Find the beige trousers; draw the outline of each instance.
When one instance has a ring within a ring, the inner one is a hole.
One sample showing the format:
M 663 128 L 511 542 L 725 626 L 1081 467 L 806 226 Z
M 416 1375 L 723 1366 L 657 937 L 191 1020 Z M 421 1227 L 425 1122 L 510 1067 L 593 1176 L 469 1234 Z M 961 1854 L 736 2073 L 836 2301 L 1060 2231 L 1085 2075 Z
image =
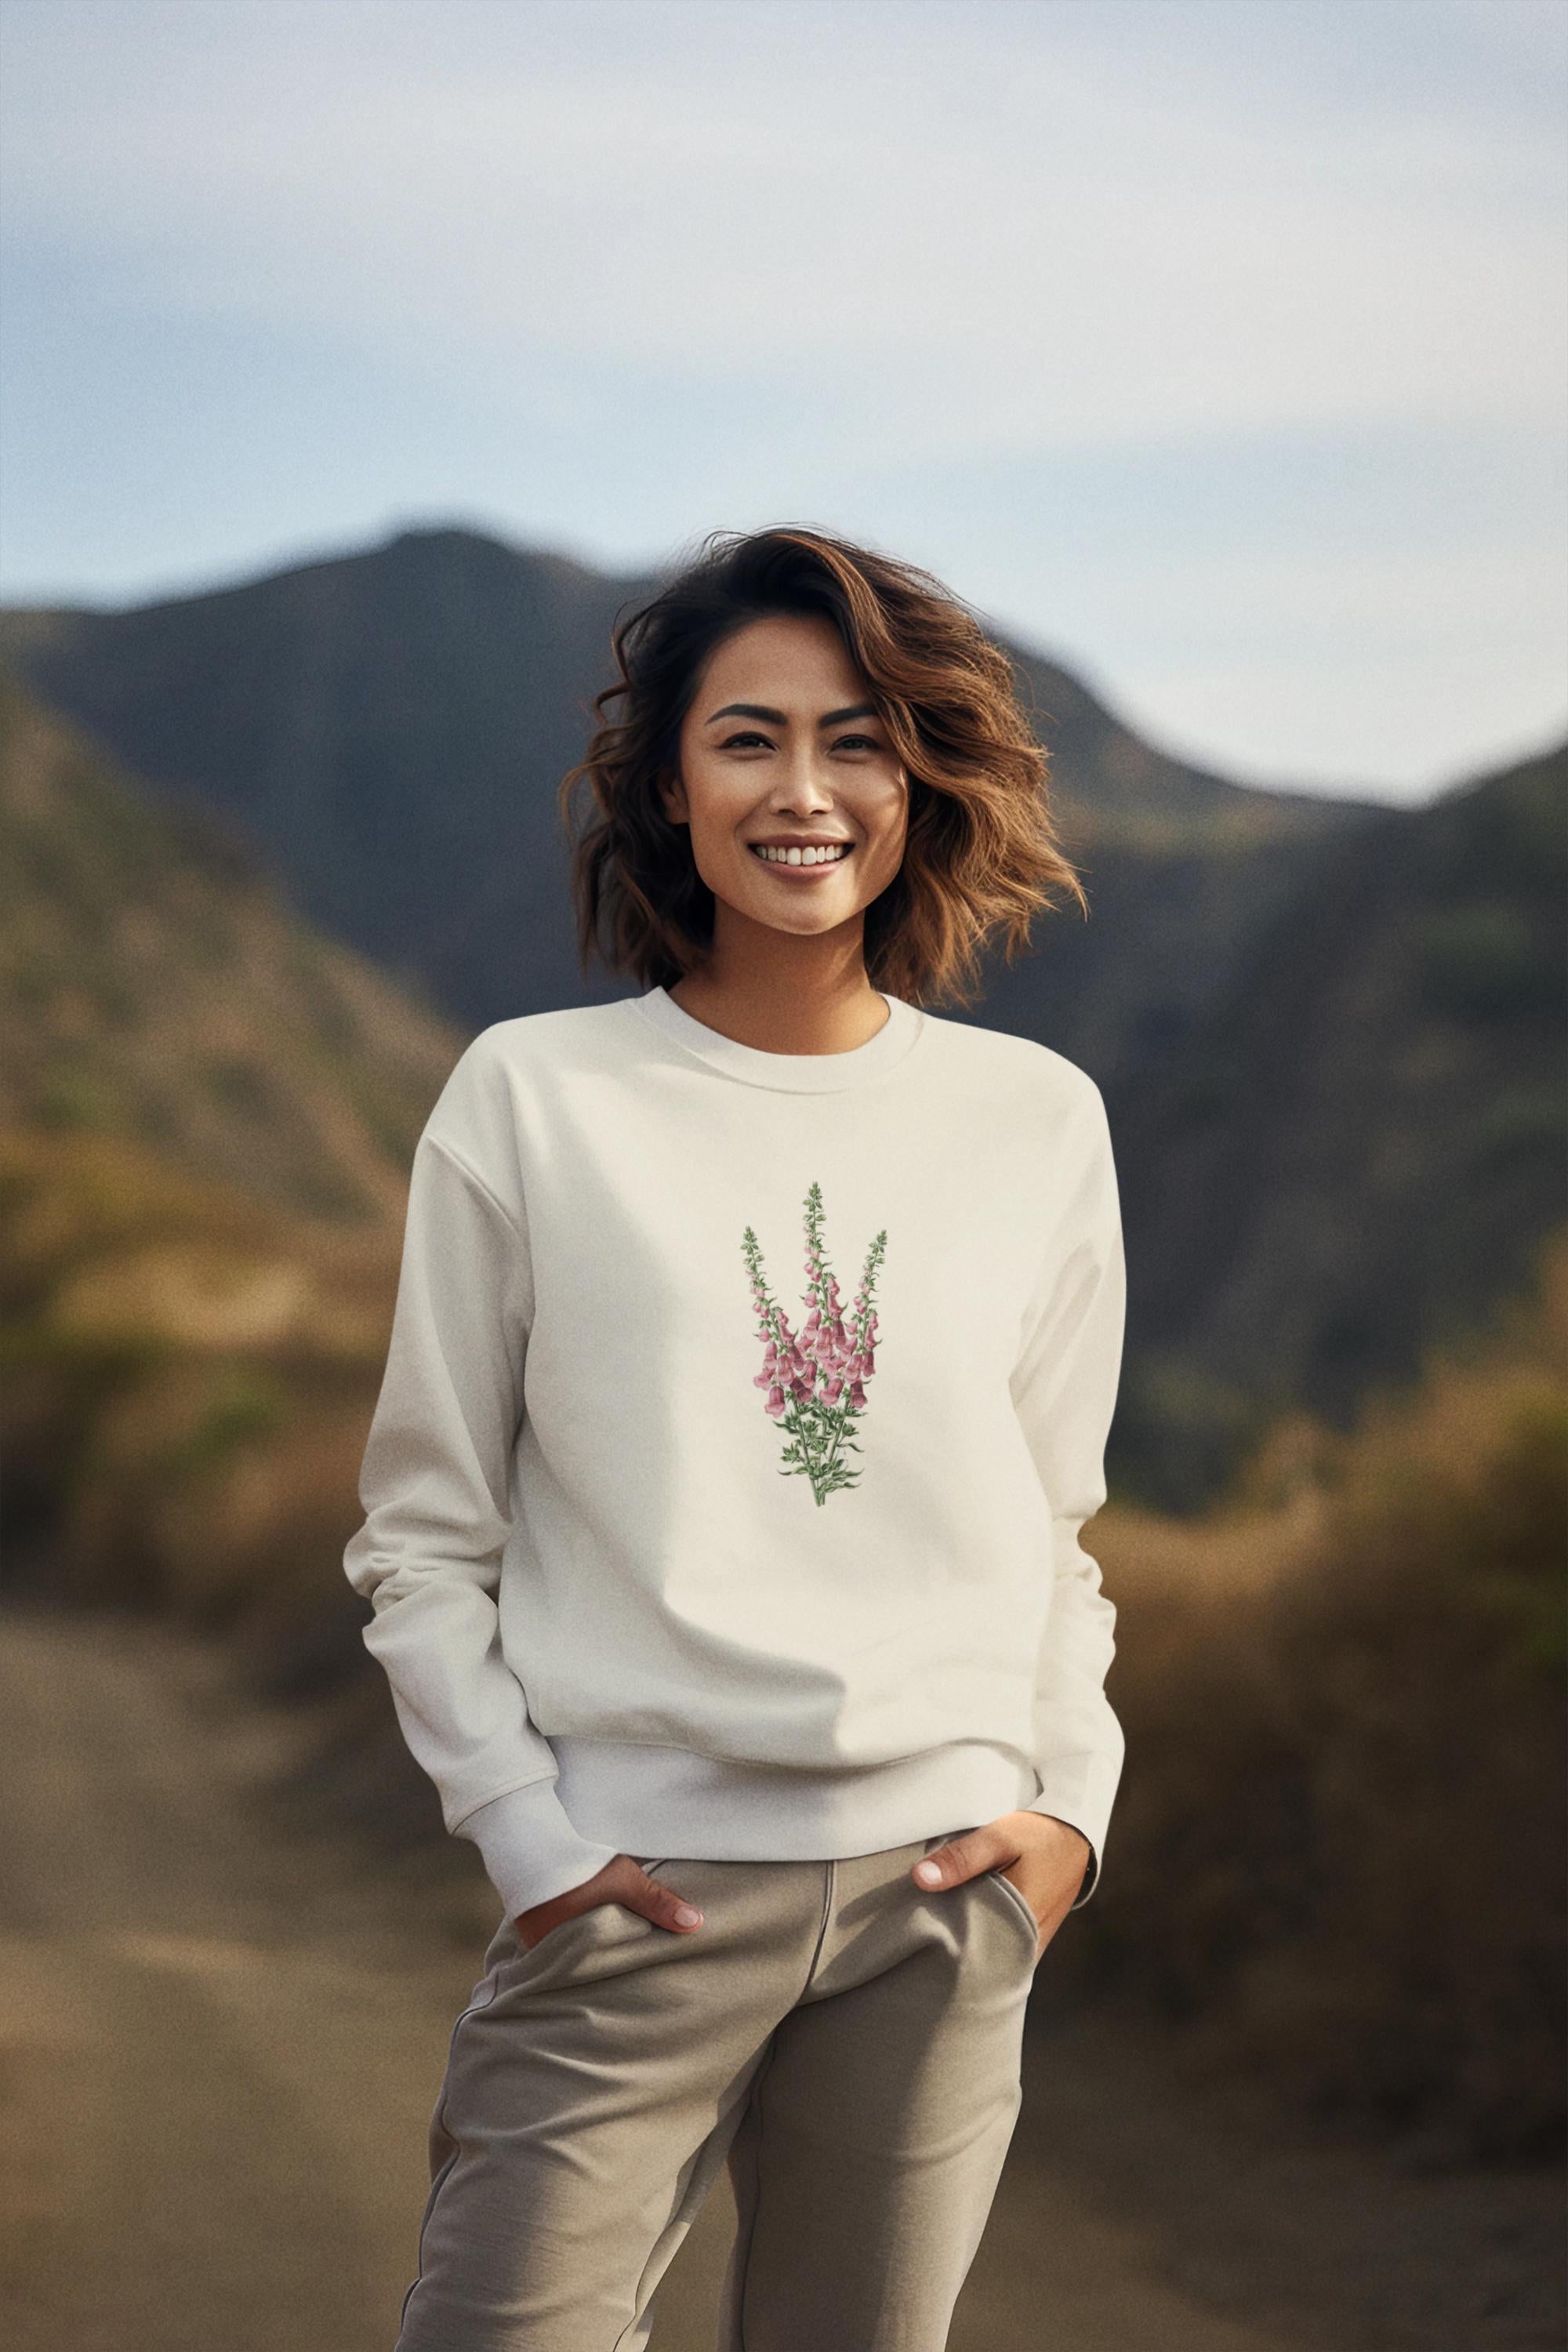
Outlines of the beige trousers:
M 395 2352 L 643 2352 L 652 2329 L 654 2292 L 727 2159 L 740 2219 L 722 2294 L 717 2352 L 940 2352 L 989 2211 L 1019 2110 L 1022 2027 L 1036 1962 L 1037 1927 L 1023 1895 L 995 1871 L 935 1894 L 916 1887 L 910 1869 L 953 1830 L 884 1852 L 838 1861 L 754 1862 L 636 1856 L 645 1869 L 704 1911 L 703 1927 L 678 1935 L 615 1903 L 576 1914 L 526 1950 L 509 1918 L 497 1930 L 469 2004 L 457 2021 L 430 2135 L 431 2186 Z

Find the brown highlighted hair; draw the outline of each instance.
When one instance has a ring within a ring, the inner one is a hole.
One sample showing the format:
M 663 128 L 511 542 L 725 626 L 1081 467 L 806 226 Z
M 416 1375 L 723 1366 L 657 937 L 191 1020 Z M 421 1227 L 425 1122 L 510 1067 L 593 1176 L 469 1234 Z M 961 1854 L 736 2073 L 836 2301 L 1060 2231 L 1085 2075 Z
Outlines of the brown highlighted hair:
M 672 985 L 703 959 L 712 940 L 713 900 L 692 859 L 689 829 L 667 819 L 655 787 L 678 774 L 679 730 L 710 654 L 736 630 L 762 617 L 792 613 L 830 618 L 868 686 L 910 782 L 907 844 L 900 874 L 865 909 L 864 957 L 871 983 L 913 1003 L 972 1005 L 981 987 L 981 951 L 1000 932 L 1009 964 L 1028 942 L 1030 922 L 1063 889 L 1087 912 L 1087 895 L 1060 847 L 1050 805 L 1048 761 L 1018 702 L 1010 664 L 965 604 L 928 572 L 805 526 L 781 526 L 748 533 L 714 531 L 658 595 L 616 623 L 611 637 L 620 677 L 593 698 L 598 724 L 584 759 L 562 780 L 557 803 L 569 837 L 580 961 L 585 972 L 593 953 L 647 985 Z M 585 786 L 593 807 L 574 831 L 574 800 Z

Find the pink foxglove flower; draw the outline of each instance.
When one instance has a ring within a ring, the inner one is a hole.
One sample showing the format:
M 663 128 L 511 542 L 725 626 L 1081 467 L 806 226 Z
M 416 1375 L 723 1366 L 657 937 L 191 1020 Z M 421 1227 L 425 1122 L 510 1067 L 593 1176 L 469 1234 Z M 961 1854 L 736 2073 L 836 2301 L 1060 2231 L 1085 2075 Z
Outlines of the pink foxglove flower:
M 869 1245 L 858 1289 L 847 1312 L 825 1250 L 821 1186 L 814 1181 L 805 1200 L 806 1314 L 797 1337 L 767 1286 L 756 1234 L 747 1225 L 742 1247 L 747 1264 L 758 1337 L 765 1342 L 762 1370 L 754 1378 L 753 1386 L 765 1392 L 764 1411 L 787 1434 L 780 1475 L 806 1476 L 819 1507 L 832 1493 L 857 1485 L 862 1474 L 843 1457 L 861 1450 L 853 1427 L 867 1407 L 866 1382 L 874 1373 L 879 1319 L 873 1301 L 887 1236 L 883 1228 Z

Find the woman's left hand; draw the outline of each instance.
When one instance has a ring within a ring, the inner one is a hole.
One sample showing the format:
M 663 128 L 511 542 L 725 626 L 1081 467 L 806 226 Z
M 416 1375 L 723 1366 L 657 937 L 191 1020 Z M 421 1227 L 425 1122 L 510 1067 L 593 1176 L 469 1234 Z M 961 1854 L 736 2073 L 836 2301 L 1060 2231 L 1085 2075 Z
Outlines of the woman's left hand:
M 945 1889 L 994 1869 L 1008 1878 L 1033 1910 L 1042 1931 L 1036 1961 L 1042 1956 L 1080 1891 L 1092 1848 L 1082 1832 L 1052 1816 L 1029 1811 L 1014 1811 L 945 1843 L 914 1865 L 910 1875 L 923 1890 Z

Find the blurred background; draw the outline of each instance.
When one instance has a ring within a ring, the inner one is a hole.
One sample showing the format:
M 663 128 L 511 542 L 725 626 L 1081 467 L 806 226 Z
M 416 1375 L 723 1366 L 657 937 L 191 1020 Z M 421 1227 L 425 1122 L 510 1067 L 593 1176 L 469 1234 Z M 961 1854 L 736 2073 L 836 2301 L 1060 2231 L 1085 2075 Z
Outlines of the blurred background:
M 1057 1046 L 1101 1085 L 1119 1153 L 1131 1295 L 1108 1505 L 1089 1536 L 1120 1615 L 1110 1687 L 1129 1750 L 1101 1888 L 1037 1972 L 1019 2132 L 952 2336 L 954 2352 L 1465 2352 L 1562 2344 L 1568 1331 L 1564 961 L 1568 794 L 1568 12 L 1549 0 L 5 0 L 0 203 L 7 379 L 0 415 L 0 2326 L 18 2352 L 367 2352 L 392 2345 L 426 2188 L 425 2129 L 496 1902 L 403 1745 L 340 1562 L 389 1330 L 412 1146 L 462 1045 L 493 1020 L 634 992 L 574 955 L 554 786 L 584 746 L 616 619 L 715 530 L 807 521 L 931 567 L 975 608 L 1017 666 L 1092 911 L 1053 918 L 970 1017 Z M 704 2352 L 732 2212 L 721 2185 L 662 2290 L 654 2352 Z

